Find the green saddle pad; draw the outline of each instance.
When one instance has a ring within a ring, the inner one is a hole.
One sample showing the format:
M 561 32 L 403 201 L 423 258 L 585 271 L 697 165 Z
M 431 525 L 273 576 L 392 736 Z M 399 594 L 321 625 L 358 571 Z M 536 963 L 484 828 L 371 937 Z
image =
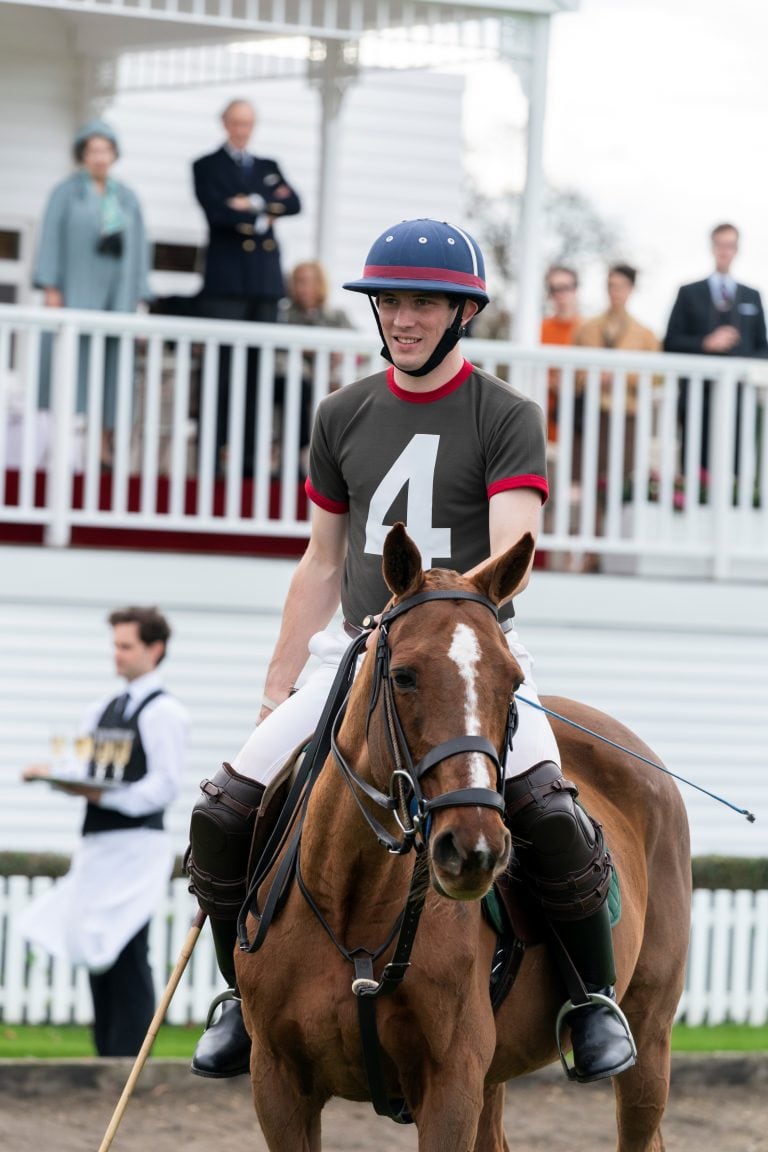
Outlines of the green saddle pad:
M 494 887 L 482 900 L 483 909 L 490 924 L 499 935 L 504 935 L 504 918 L 499 900 Z M 611 927 L 614 928 L 619 922 L 621 915 L 621 895 L 618 875 L 614 864 L 611 870 L 611 877 L 607 899 L 610 916 Z

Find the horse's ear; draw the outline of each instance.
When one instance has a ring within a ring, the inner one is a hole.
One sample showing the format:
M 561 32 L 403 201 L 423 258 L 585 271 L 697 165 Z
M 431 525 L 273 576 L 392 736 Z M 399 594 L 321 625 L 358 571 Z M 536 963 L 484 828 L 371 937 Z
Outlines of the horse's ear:
M 420 553 L 416 545 L 408 535 L 403 524 L 399 521 L 389 531 L 384 542 L 382 570 L 385 582 L 392 593 L 400 597 L 410 594 L 420 587 L 424 579 Z
M 486 597 L 498 605 L 507 598 L 520 583 L 528 569 L 534 552 L 534 539 L 531 533 L 526 533 L 501 556 L 487 562 L 472 578 L 475 585 Z

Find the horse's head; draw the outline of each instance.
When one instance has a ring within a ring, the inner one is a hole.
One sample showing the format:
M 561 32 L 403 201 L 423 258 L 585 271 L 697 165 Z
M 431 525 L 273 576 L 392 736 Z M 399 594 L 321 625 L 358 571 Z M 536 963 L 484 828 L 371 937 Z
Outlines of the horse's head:
M 477 899 L 483 895 L 508 862 L 511 840 L 502 818 L 501 774 L 511 722 L 513 694 L 524 677 L 498 625 L 495 608 L 518 586 L 529 565 L 534 545 L 529 533 L 496 561 L 489 561 L 471 579 L 441 568 L 424 572 L 419 551 L 401 524 L 394 527 L 385 540 L 382 572 L 394 599 L 382 618 L 374 686 L 377 718 L 371 725 L 369 743 L 378 743 L 378 763 L 388 762 L 410 801 L 428 844 L 433 884 L 440 892 L 454 899 Z

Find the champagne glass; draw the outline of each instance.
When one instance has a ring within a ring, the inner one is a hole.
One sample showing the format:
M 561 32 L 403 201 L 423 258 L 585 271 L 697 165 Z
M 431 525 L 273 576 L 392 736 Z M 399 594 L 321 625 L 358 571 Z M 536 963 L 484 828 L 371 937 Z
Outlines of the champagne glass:
M 59 767 L 65 759 L 68 741 L 66 736 L 60 732 L 54 731 L 51 735 L 49 741 L 54 773 L 58 765 Z
M 114 745 L 112 761 L 115 770 L 114 777 L 117 781 L 123 779 L 125 769 L 130 759 L 134 740 L 133 734 L 124 730 L 115 733 Z
M 112 733 L 105 730 L 96 733 L 95 740 L 94 759 L 96 767 L 95 778 L 106 779 L 108 767 L 113 763 L 114 749 L 114 741 L 112 737 Z
M 87 765 L 92 759 L 94 752 L 94 739 L 92 733 L 79 733 L 74 740 L 74 750 L 77 757 L 82 763 Z

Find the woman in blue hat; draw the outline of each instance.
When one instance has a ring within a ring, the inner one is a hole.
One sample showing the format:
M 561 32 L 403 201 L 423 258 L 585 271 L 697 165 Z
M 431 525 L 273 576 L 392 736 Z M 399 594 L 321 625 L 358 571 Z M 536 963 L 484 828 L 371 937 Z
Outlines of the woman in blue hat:
M 74 139 L 73 153 L 78 169 L 53 189 L 45 209 L 34 274 L 34 286 L 43 290 L 45 306 L 133 313 L 140 301 L 150 300 L 148 246 L 140 204 L 134 192 L 110 174 L 119 153 L 118 141 L 112 128 L 102 120 L 91 120 L 80 129 Z M 106 340 L 102 422 L 105 430 L 105 451 L 107 455 L 115 422 L 117 362 L 117 340 Z M 82 336 L 80 346 L 76 412 L 86 412 L 90 341 Z M 43 351 L 41 407 L 50 406 L 49 344 Z

